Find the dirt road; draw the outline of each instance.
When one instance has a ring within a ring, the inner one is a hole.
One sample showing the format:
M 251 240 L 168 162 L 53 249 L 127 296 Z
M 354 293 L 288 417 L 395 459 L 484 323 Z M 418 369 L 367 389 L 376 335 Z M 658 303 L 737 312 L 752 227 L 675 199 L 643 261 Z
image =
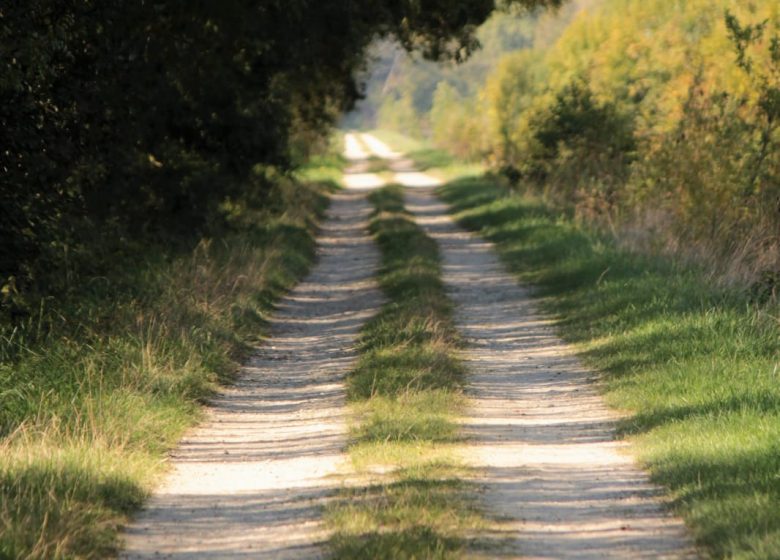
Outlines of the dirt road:
M 539 312 L 527 288 L 521 287 L 504 269 L 491 245 L 459 227 L 447 214 L 447 207 L 435 197 L 433 187 L 440 183 L 434 177 L 414 171 L 413 164 L 366 134 L 362 137 L 376 156 L 391 158 L 391 168 L 396 172 L 394 181 L 406 185 L 406 205 L 426 232 L 438 242 L 443 260 L 443 278 L 456 308 L 456 325 L 469 346 L 464 356 L 470 372 L 467 382 L 471 406 L 462 426 L 470 444 L 463 451 L 464 458 L 482 475 L 476 480 L 486 488 L 481 504 L 489 514 L 502 520 L 503 557 L 532 558 L 622 559 L 695 558 L 682 521 L 666 514 L 659 503 L 658 492 L 629 456 L 624 444 L 614 439 L 616 415 L 608 410 L 573 352 L 556 335 L 549 319 Z
M 323 557 L 326 534 L 320 522 L 322 507 L 340 485 L 346 439 L 343 377 L 355 361 L 354 344 L 360 325 L 377 311 L 382 299 L 373 279 L 379 257 L 366 231 L 369 209 L 366 192 L 383 184 L 381 177 L 367 172 L 369 153 L 388 159 L 395 181 L 408 186 L 405 203 L 423 228 L 440 244 L 444 279 L 456 307 L 456 324 L 467 341 L 468 393 L 471 405 L 462 427 L 469 440 L 461 452 L 477 474 L 476 482 L 486 490 L 479 498 L 486 512 L 499 521 L 500 531 L 481 540 L 502 541 L 486 555 L 516 558 L 571 558 L 584 559 L 687 558 L 695 556 L 681 521 L 666 514 L 653 487 L 614 435 L 615 416 L 605 406 L 573 352 L 556 335 L 549 320 L 539 312 L 529 292 L 506 273 L 490 244 L 456 226 L 432 191 L 438 180 L 416 170 L 410 162 L 370 135 L 346 136 L 347 156 L 354 161 L 345 177 L 346 190 L 335 196 L 319 242 L 319 261 L 309 278 L 280 303 L 268 342 L 243 370 L 238 382 L 214 400 L 207 423 L 190 433 L 172 456 L 172 472 L 137 521 L 126 531 L 127 549 L 124 558 L 294 559 Z M 474 547 L 474 554 L 485 556 L 486 549 Z
M 337 474 L 345 456 L 346 434 L 343 379 L 355 360 L 354 343 L 360 326 L 377 311 L 382 299 L 373 279 L 379 256 L 366 230 L 370 207 L 366 200 L 367 189 L 382 183 L 373 175 L 360 173 L 363 154 L 352 149 L 346 155 L 356 160 L 352 173 L 347 173 L 347 189 L 334 196 L 319 238 L 318 263 L 307 279 L 279 303 L 268 341 L 243 369 L 237 383 L 214 400 L 206 423 L 188 435 L 171 457 L 172 472 L 133 525 L 127 529 L 125 558 L 228 559 L 288 559 L 317 558 L 323 556 L 322 541 L 326 537 L 320 522 L 322 506 L 339 486 Z

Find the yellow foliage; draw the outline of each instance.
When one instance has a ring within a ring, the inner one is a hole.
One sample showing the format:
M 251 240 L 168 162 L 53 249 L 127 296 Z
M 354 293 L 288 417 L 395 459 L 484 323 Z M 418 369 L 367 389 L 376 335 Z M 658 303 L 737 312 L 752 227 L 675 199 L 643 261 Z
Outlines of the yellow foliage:
M 735 57 L 724 21 L 726 9 L 743 22 L 759 22 L 767 20 L 770 28 L 780 28 L 780 9 L 774 1 L 700 0 L 605 0 L 594 12 L 582 12 L 567 29 L 559 40 L 545 55 L 545 64 L 549 66 L 550 88 L 556 90 L 577 77 L 586 77 L 596 97 L 603 101 L 613 101 L 619 106 L 636 106 L 640 125 L 638 134 L 667 132 L 674 129 L 679 122 L 688 91 L 696 76 L 703 91 L 723 92 L 755 101 L 756 91 L 746 74 L 735 64 Z M 759 72 L 765 71 L 769 64 L 768 40 L 750 49 Z
M 641 214 L 645 209 L 668 214 L 674 222 L 675 244 L 706 241 L 724 254 L 739 254 L 743 261 L 774 269 L 780 267 L 780 258 L 767 258 L 766 247 L 779 245 L 780 161 L 780 118 L 777 114 L 780 97 L 780 61 L 772 59 L 772 40 L 780 41 L 780 3 L 774 0 L 594 0 L 588 8 L 580 10 L 556 41 L 504 56 L 487 79 L 480 96 L 485 108 L 487 137 L 485 141 L 492 163 L 514 169 L 517 176 L 540 183 L 544 191 L 571 204 L 593 207 L 594 196 L 613 217 Z M 636 143 L 623 158 L 603 158 L 598 144 L 576 127 L 588 126 L 587 107 L 563 106 L 560 94 L 573 83 L 583 84 L 595 105 L 615 113 L 616 123 L 625 122 Z M 763 24 L 763 32 L 743 41 L 742 64 L 733 33 Z M 727 25 L 727 13 L 737 18 L 737 31 Z M 550 134 L 561 143 L 557 150 L 550 150 Z M 546 149 L 539 149 L 540 133 L 546 140 Z

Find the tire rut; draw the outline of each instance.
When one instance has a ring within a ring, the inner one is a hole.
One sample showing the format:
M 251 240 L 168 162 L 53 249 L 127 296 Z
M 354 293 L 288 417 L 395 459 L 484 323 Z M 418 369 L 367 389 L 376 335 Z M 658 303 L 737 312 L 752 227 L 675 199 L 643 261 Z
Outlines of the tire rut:
M 237 381 L 213 399 L 206 422 L 188 434 L 171 456 L 172 471 L 132 525 L 125 532 L 125 559 L 167 558 L 184 559 L 284 559 L 321 558 L 327 534 L 320 521 L 323 506 L 341 484 L 338 474 L 345 460 L 346 420 L 344 377 L 356 359 L 355 344 L 361 325 L 377 311 L 383 299 L 373 278 L 380 259 L 366 228 L 371 209 L 366 199 L 366 189 L 354 188 L 335 194 L 318 239 L 318 261 L 310 275 L 278 304 L 268 340 L 242 369 Z
M 477 474 L 474 482 L 485 489 L 479 500 L 488 514 L 498 520 L 499 529 L 493 534 L 478 536 L 473 554 L 507 558 L 646 559 L 698 557 L 682 521 L 666 513 L 659 490 L 632 461 L 624 442 L 616 440 L 615 429 L 619 417 L 608 409 L 591 381 L 593 374 L 582 367 L 571 349 L 556 334 L 551 320 L 537 309 L 530 292 L 505 271 L 491 244 L 459 227 L 448 214 L 448 207 L 435 196 L 433 185 L 441 183 L 433 177 L 415 172 L 412 162 L 396 157 L 391 163 L 396 182 L 408 187 L 405 191 L 406 206 L 421 227 L 439 244 L 442 260 L 443 279 L 455 306 L 456 325 L 468 344 L 464 356 L 469 372 L 467 392 L 471 406 L 461 428 L 469 443 L 462 454 Z

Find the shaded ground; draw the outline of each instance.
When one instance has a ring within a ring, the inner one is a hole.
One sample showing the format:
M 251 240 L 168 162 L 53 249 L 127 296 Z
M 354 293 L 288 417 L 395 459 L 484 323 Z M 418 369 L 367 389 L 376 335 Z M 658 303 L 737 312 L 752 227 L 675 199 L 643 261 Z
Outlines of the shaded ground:
M 500 556 L 532 558 L 695 558 L 682 521 L 665 514 L 658 492 L 630 459 L 624 444 L 614 439 L 616 416 L 607 409 L 571 350 L 556 336 L 549 320 L 539 313 L 528 293 L 504 269 L 489 244 L 458 227 L 447 214 L 447 207 L 435 197 L 432 186 L 438 183 L 434 178 L 415 172 L 410 162 L 395 155 L 387 148 L 374 151 L 394 158 L 391 167 L 396 172 L 395 181 L 412 188 L 407 189 L 406 205 L 427 233 L 440 244 L 444 279 L 456 307 L 456 324 L 469 345 L 465 357 L 471 374 L 467 384 L 472 406 L 462 428 L 472 444 L 463 450 L 465 458 L 482 476 L 477 480 L 484 485 L 483 507 L 501 520 L 499 534 L 479 539 L 514 543 L 503 547 Z M 378 141 L 374 138 L 365 142 L 372 150 Z
M 214 399 L 206 422 L 186 437 L 171 457 L 172 472 L 134 524 L 126 530 L 126 558 L 223 558 L 284 559 L 321 557 L 325 535 L 320 522 L 322 506 L 340 484 L 336 474 L 345 458 L 346 427 L 343 378 L 353 365 L 355 340 L 362 323 L 376 312 L 382 299 L 373 279 L 379 256 L 366 230 L 370 208 L 361 185 L 371 187 L 372 181 L 357 172 L 358 180 L 348 181 L 348 190 L 334 195 L 328 217 L 320 234 L 318 263 L 310 276 L 279 304 L 269 340 L 242 370 L 238 382 Z

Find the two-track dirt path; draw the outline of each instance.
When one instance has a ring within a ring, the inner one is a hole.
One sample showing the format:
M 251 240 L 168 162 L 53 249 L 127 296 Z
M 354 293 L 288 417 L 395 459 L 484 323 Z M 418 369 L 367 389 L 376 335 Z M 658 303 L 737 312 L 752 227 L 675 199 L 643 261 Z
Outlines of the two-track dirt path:
M 573 352 L 556 335 L 549 320 L 536 307 L 528 290 L 519 286 L 500 263 L 491 245 L 459 227 L 447 214 L 447 207 L 436 198 L 432 188 L 440 182 L 433 177 L 416 172 L 411 164 L 370 135 L 362 135 L 365 144 L 378 156 L 390 159 L 396 182 L 406 185 L 406 205 L 426 232 L 440 244 L 444 280 L 456 308 L 456 324 L 468 343 L 465 358 L 470 371 L 467 390 L 471 406 L 463 427 L 470 444 L 463 451 L 464 456 L 480 475 L 477 481 L 485 487 L 482 504 L 488 512 L 502 519 L 501 534 L 494 537 L 503 541 L 500 557 L 601 559 L 688 558 L 696 557 L 682 522 L 666 514 L 658 501 L 658 493 L 613 435 L 616 416 L 608 411 Z
M 324 532 L 320 521 L 323 504 L 341 483 L 335 475 L 343 463 L 346 433 L 343 379 L 355 359 L 354 344 L 360 326 L 378 310 L 382 298 L 373 278 L 380 258 L 366 230 L 370 207 L 366 200 L 366 190 L 381 184 L 377 176 L 361 173 L 363 164 L 356 163 L 344 179 L 348 189 L 335 194 L 319 238 L 318 261 L 310 276 L 279 303 L 268 341 L 242 370 L 237 382 L 213 400 L 206 423 L 190 433 L 172 455 L 172 471 L 138 519 L 125 531 L 126 547 L 123 558 L 228 559 L 297 559 L 321 557 Z M 348 143 L 347 156 L 358 161 L 365 156 L 355 141 Z
M 355 161 L 345 177 L 346 190 L 334 196 L 319 242 L 319 262 L 308 278 L 280 303 L 268 342 L 243 370 L 238 382 L 215 399 L 206 423 L 190 433 L 173 455 L 171 474 L 127 533 L 125 558 L 226 559 L 298 559 L 323 557 L 322 506 L 340 485 L 346 435 L 343 377 L 355 359 L 353 347 L 360 326 L 378 309 L 382 299 L 373 279 L 379 258 L 366 230 L 370 210 L 365 192 L 384 184 L 379 176 L 367 172 L 365 145 L 374 154 L 389 160 L 397 182 L 407 185 L 406 203 L 422 227 L 441 245 L 444 279 L 455 304 L 457 324 L 470 346 L 464 355 L 471 371 L 468 393 L 472 404 L 463 429 L 470 439 L 462 454 L 479 475 L 484 509 L 501 520 L 501 530 L 480 540 L 501 540 L 502 547 L 472 551 L 477 555 L 523 558 L 686 558 L 695 556 L 681 521 L 664 514 L 655 490 L 614 438 L 615 416 L 607 410 L 570 349 L 560 341 L 529 295 L 503 268 L 490 245 L 458 227 L 432 192 L 438 180 L 420 172 L 374 137 L 346 135 L 347 155 Z

